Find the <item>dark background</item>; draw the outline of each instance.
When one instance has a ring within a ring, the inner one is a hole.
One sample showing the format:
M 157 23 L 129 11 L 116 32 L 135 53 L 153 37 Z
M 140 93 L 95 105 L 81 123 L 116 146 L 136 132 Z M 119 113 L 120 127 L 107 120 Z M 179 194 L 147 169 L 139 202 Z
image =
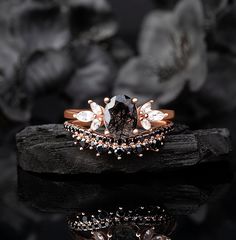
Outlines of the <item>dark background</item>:
M 177 113 L 176 121 L 187 124 L 194 129 L 212 127 L 227 127 L 231 131 L 233 150 L 235 145 L 236 97 L 236 3 L 232 0 L 187 0 L 183 1 L 173 0 L 133 0 L 125 1 L 111 0 L 107 2 L 102 0 L 73 0 L 69 1 L 51 0 L 0 0 L 0 195 L 0 239 L 66 239 L 67 233 L 63 218 L 59 215 L 40 214 L 17 201 L 16 186 L 16 161 L 15 134 L 27 125 L 50 123 L 63 123 L 63 112 L 65 108 L 87 107 L 87 99 L 93 99 L 101 103 L 104 97 L 116 94 L 127 94 L 132 97 L 137 97 L 142 101 L 153 98 L 157 100 L 157 106 L 175 109 Z M 234 180 L 227 194 L 216 203 L 205 205 L 197 216 L 182 219 L 174 239 L 236 239 L 235 187 Z M 228 157 L 232 171 L 235 169 L 234 152 Z

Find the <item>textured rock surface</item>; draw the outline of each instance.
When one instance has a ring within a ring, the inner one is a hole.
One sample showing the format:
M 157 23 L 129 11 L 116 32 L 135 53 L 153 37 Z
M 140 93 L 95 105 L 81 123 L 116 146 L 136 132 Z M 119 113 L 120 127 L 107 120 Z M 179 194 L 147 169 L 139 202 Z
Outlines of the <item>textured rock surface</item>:
M 146 172 L 154 172 L 162 170 L 185 167 L 195 165 L 200 162 L 205 162 L 213 160 L 211 157 L 229 153 L 231 149 L 228 129 L 211 129 L 192 131 L 183 125 L 175 125 L 175 130 L 172 134 L 167 136 L 165 144 L 160 153 L 153 152 L 149 151 L 144 153 L 144 157 L 140 158 L 132 155 L 122 158 L 122 160 L 117 160 L 115 156 L 105 155 L 105 154 L 100 157 L 96 157 L 95 151 L 88 150 L 80 151 L 78 147 L 73 144 L 73 140 L 69 133 L 64 130 L 63 125 L 49 124 L 50 125 L 31 126 L 26 128 L 17 135 L 18 161 L 18 165 L 25 170 L 40 173 L 73 174 L 86 173 L 118 172 L 127 173 L 133 173 L 141 171 Z

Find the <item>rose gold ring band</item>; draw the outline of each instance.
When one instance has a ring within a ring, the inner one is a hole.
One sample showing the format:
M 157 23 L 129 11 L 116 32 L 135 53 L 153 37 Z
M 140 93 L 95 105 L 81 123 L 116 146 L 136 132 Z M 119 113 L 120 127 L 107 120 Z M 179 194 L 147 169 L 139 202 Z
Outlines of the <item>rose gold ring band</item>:
M 91 123 L 89 122 L 85 122 L 78 120 L 77 120 L 75 115 L 82 111 L 87 111 L 87 109 L 66 109 L 64 112 L 64 118 L 74 120 L 73 123 L 74 124 L 78 126 L 82 126 L 87 127 L 85 126 L 89 127 Z M 162 126 L 166 124 L 166 120 L 170 120 L 174 119 L 175 115 L 175 111 L 173 110 L 162 109 L 158 110 L 160 111 L 167 115 L 161 121 L 155 122 L 152 123 L 153 127 L 157 127 Z M 141 127 L 140 121 L 138 121 L 138 126 Z

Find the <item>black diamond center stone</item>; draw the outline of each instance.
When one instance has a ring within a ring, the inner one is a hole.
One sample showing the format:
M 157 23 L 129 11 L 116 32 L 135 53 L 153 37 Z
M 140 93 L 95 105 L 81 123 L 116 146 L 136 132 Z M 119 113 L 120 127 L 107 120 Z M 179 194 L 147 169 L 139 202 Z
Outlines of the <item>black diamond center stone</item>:
M 132 135 L 132 131 L 137 127 L 137 110 L 135 105 L 132 101 L 131 98 L 125 95 L 119 95 L 111 98 L 110 102 L 106 105 L 104 115 L 104 120 L 105 126 L 112 136 L 117 139 L 128 137 Z

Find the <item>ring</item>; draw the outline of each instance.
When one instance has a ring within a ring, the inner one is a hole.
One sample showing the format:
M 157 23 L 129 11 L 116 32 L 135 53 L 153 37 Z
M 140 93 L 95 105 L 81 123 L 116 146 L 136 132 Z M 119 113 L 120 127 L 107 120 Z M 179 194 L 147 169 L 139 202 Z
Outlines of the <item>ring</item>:
M 113 238 L 118 239 L 114 236 L 122 229 L 123 234 L 126 230 L 130 235 L 132 232 L 136 239 L 146 239 L 148 234 L 152 237 L 156 236 L 155 240 L 156 239 L 163 240 L 170 240 L 170 238 L 165 236 L 171 234 L 175 228 L 176 224 L 175 218 L 171 215 L 163 208 L 159 206 L 149 206 L 145 207 L 139 207 L 135 209 L 124 209 L 123 207 L 119 207 L 118 209 L 113 212 L 109 212 L 104 210 L 98 210 L 91 213 L 80 213 L 69 216 L 67 222 L 70 229 L 83 235 L 87 235 L 88 239 L 95 239 L 108 240 Z
M 104 101 L 107 106 L 103 107 L 91 100 L 88 101 L 91 109 L 68 109 L 64 111 L 64 117 L 68 120 L 63 124 L 67 130 L 73 133 L 72 137 L 75 139 L 75 144 L 79 144 L 80 150 L 87 149 L 97 149 L 97 156 L 100 156 L 102 153 L 115 154 L 119 160 L 125 154 L 129 154 L 134 153 L 141 157 L 143 155 L 143 151 L 148 150 L 158 151 L 163 144 L 166 134 L 173 129 L 173 124 L 172 120 L 175 114 L 173 110 L 167 110 L 163 109 L 157 110 L 153 110 L 152 107 L 153 99 L 137 107 L 137 98 L 131 98 L 125 95 L 121 95 L 119 96 L 115 96 L 110 99 L 106 97 Z

